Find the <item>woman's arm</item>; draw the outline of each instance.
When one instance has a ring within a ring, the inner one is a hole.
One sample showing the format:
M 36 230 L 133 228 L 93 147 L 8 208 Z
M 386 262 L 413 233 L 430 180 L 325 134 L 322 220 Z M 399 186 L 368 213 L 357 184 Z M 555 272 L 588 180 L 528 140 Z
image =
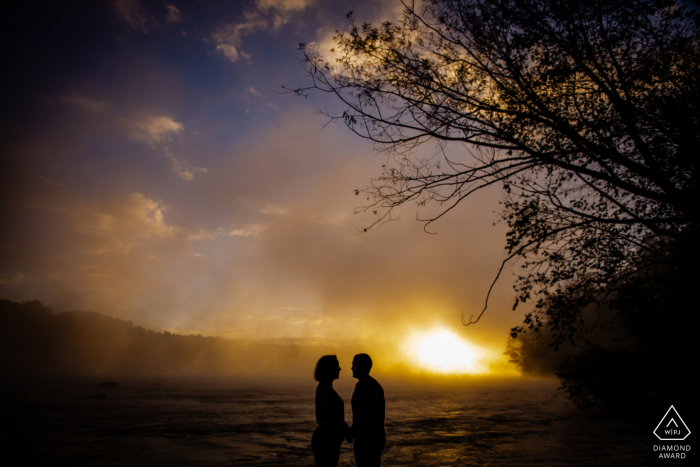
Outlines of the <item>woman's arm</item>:
M 330 389 L 323 397 L 321 404 L 329 422 L 331 423 L 332 429 L 347 438 L 350 432 L 350 428 L 345 420 L 344 407 L 344 402 L 334 389 Z M 347 440 L 351 443 L 350 439 Z

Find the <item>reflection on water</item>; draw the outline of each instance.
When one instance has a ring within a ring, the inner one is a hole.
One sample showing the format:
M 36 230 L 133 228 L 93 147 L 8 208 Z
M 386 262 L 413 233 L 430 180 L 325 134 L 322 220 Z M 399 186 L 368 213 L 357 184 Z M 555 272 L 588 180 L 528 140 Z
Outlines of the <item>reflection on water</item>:
M 98 388 L 94 384 L 74 383 L 55 387 L 27 396 L 22 404 L 3 402 L 2 407 L 6 428 L 3 437 L 8 446 L 10 465 L 132 466 L 136 465 L 209 466 L 219 465 L 294 466 L 313 466 L 310 441 L 314 426 L 313 384 L 303 387 L 187 387 L 180 385 L 123 384 L 117 389 Z M 457 388 L 399 388 L 386 385 L 388 443 L 384 456 L 384 465 L 440 466 L 643 465 L 653 460 L 650 450 L 653 443 L 643 426 L 621 424 L 602 419 L 599 414 L 582 414 L 566 404 L 561 397 L 553 397 L 554 384 L 520 382 L 516 384 L 480 384 Z M 343 445 L 340 466 L 354 465 L 351 447 Z M 347 420 L 351 419 L 349 403 L 352 387 L 337 390 L 346 401 Z M 90 398 L 94 393 L 105 393 L 107 398 Z

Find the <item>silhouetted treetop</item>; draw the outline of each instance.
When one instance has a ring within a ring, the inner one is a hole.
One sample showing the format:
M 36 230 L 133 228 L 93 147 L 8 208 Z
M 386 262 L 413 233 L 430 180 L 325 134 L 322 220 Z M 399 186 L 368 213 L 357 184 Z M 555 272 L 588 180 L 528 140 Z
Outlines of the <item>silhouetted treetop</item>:
M 686 260 L 671 252 L 693 247 L 699 216 L 698 176 L 700 47 L 697 3 L 649 0 L 574 1 L 570 0 L 430 0 L 418 12 L 408 3 L 399 24 L 359 25 L 350 17 L 350 31 L 335 36 L 336 48 L 330 52 L 304 46 L 304 61 L 313 84 L 293 91 L 301 95 L 312 89 L 330 93 L 345 106 L 344 113 L 328 117 L 342 120 L 353 132 L 395 155 L 382 174 L 364 190 L 368 203 L 358 211 L 376 211 L 375 225 L 391 219 L 397 208 L 408 202 L 440 204 L 440 214 L 424 219 L 426 227 L 475 191 L 499 183 L 504 189 L 503 218 L 509 227 L 506 241 L 507 261 L 519 259 L 523 268 L 516 286 L 516 304 L 535 299 L 535 312 L 526 317 L 528 327 L 538 327 L 552 297 L 569 297 L 556 324 L 562 336 L 575 335 L 583 302 L 601 299 L 614 284 L 649 264 L 664 264 L 684 269 Z M 431 140 L 443 151 L 428 157 L 418 156 L 417 147 Z M 461 152 L 443 150 L 453 142 L 465 146 Z

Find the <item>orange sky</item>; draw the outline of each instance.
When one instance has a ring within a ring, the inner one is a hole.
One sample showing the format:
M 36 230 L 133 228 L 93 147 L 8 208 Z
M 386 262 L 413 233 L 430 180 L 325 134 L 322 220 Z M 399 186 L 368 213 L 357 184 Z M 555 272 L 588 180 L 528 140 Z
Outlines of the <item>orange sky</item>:
M 172 3 L 125 1 L 70 10 L 54 5 L 41 14 L 18 5 L 11 16 L 10 38 L 17 47 L 7 53 L 13 80 L 4 90 L 1 187 L 0 296 L 13 301 L 39 300 L 56 310 L 90 310 L 128 320 L 147 328 L 246 339 L 331 343 L 338 346 L 366 346 L 395 361 L 412 359 L 402 349 L 407 339 L 418 331 L 448 329 L 496 356 L 503 352 L 510 328 L 522 322 L 522 310 L 512 312 L 512 275 L 505 273 L 495 289 L 489 309 L 479 324 L 465 329 L 460 323 L 460 314 L 478 314 L 504 255 L 505 227 L 497 222 L 501 192 L 497 189 L 477 193 L 431 228 L 437 235 L 424 233 L 413 206 L 405 206 L 399 220 L 360 234 L 373 217 L 353 212 L 363 201 L 352 189 L 366 187 L 388 160 L 339 123 L 326 126 L 316 107 L 337 105 L 319 94 L 303 100 L 281 92 L 280 85 L 308 85 L 295 48 L 300 41 L 326 44 L 333 29 L 348 27 L 343 13 L 353 8 L 359 21 L 375 21 L 397 15 L 396 3 L 349 2 L 345 5 L 299 0 L 263 0 L 233 5 L 226 2 Z M 459 146 L 447 148 L 451 158 L 465 160 L 467 152 Z M 419 212 L 425 218 L 435 207 L 429 206 Z

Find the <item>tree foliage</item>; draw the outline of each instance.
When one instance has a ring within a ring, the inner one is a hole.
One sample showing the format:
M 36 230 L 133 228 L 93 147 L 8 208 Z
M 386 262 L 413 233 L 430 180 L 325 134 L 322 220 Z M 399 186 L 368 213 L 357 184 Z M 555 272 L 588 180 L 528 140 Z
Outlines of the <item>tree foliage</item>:
M 364 191 L 369 202 L 359 210 L 376 211 L 375 225 L 391 219 L 405 202 L 441 204 L 440 214 L 423 220 L 429 225 L 477 190 L 499 183 L 504 189 L 503 220 L 508 224 L 505 265 L 516 260 L 522 269 L 516 284 L 516 304 L 531 301 L 535 306 L 512 335 L 547 324 L 554 329 L 557 344 L 578 334 L 585 326 L 580 311 L 593 301 L 607 301 L 617 285 L 648 267 L 661 264 L 678 269 L 689 268 L 688 249 L 696 252 L 694 237 L 698 231 L 698 181 L 700 45 L 697 3 L 660 0 L 428 0 L 419 11 L 408 5 L 399 24 L 358 25 L 349 13 L 350 31 L 336 35 L 335 62 L 313 47 L 301 46 L 312 86 L 293 90 L 301 95 L 312 89 L 333 94 L 346 107 L 342 115 L 328 115 L 344 121 L 351 130 L 394 155 L 384 171 Z M 417 146 L 434 141 L 442 151 L 430 157 L 418 156 Z M 464 148 L 459 157 L 445 147 L 460 143 Z
M 639 407 L 657 407 L 663 411 L 671 404 L 692 403 L 694 396 L 693 374 L 687 370 L 687 357 L 695 351 L 696 328 L 688 325 L 689 311 L 693 309 L 694 300 L 689 300 L 696 278 L 670 266 L 658 266 L 630 275 L 624 282 L 616 284 L 608 302 L 601 305 L 592 303 L 582 311 L 583 318 L 591 325 L 585 337 L 574 346 L 567 341 L 555 351 L 552 347 L 555 339 L 551 328 L 543 328 L 535 333 L 521 335 L 509 341 L 505 353 L 523 374 L 546 376 L 556 374 L 561 383 L 560 391 L 579 408 L 599 407 L 611 412 L 631 414 L 639 412 Z
M 617 339 L 595 342 L 587 340 L 580 351 L 567 355 L 561 360 L 556 372 L 565 395 L 579 407 L 601 407 L 614 410 L 639 411 L 639 407 L 659 405 L 661 409 L 671 403 L 691 403 L 695 396 L 692 383 L 693 375 L 687 371 L 687 356 L 692 355 L 695 350 L 696 331 L 693 326 L 688 326 L 688 318 L 693 302 L 688 301 L 688 291 L 693 289 L 695 278 L 671 267 L 661 267 L 652 272 L 630 277 L 625 284 L 618 286 L 610 305 L 617 311 L 617 325 L 621 333 Z M 658 318 L 660 313 L 664 314 L 662 325 Z

